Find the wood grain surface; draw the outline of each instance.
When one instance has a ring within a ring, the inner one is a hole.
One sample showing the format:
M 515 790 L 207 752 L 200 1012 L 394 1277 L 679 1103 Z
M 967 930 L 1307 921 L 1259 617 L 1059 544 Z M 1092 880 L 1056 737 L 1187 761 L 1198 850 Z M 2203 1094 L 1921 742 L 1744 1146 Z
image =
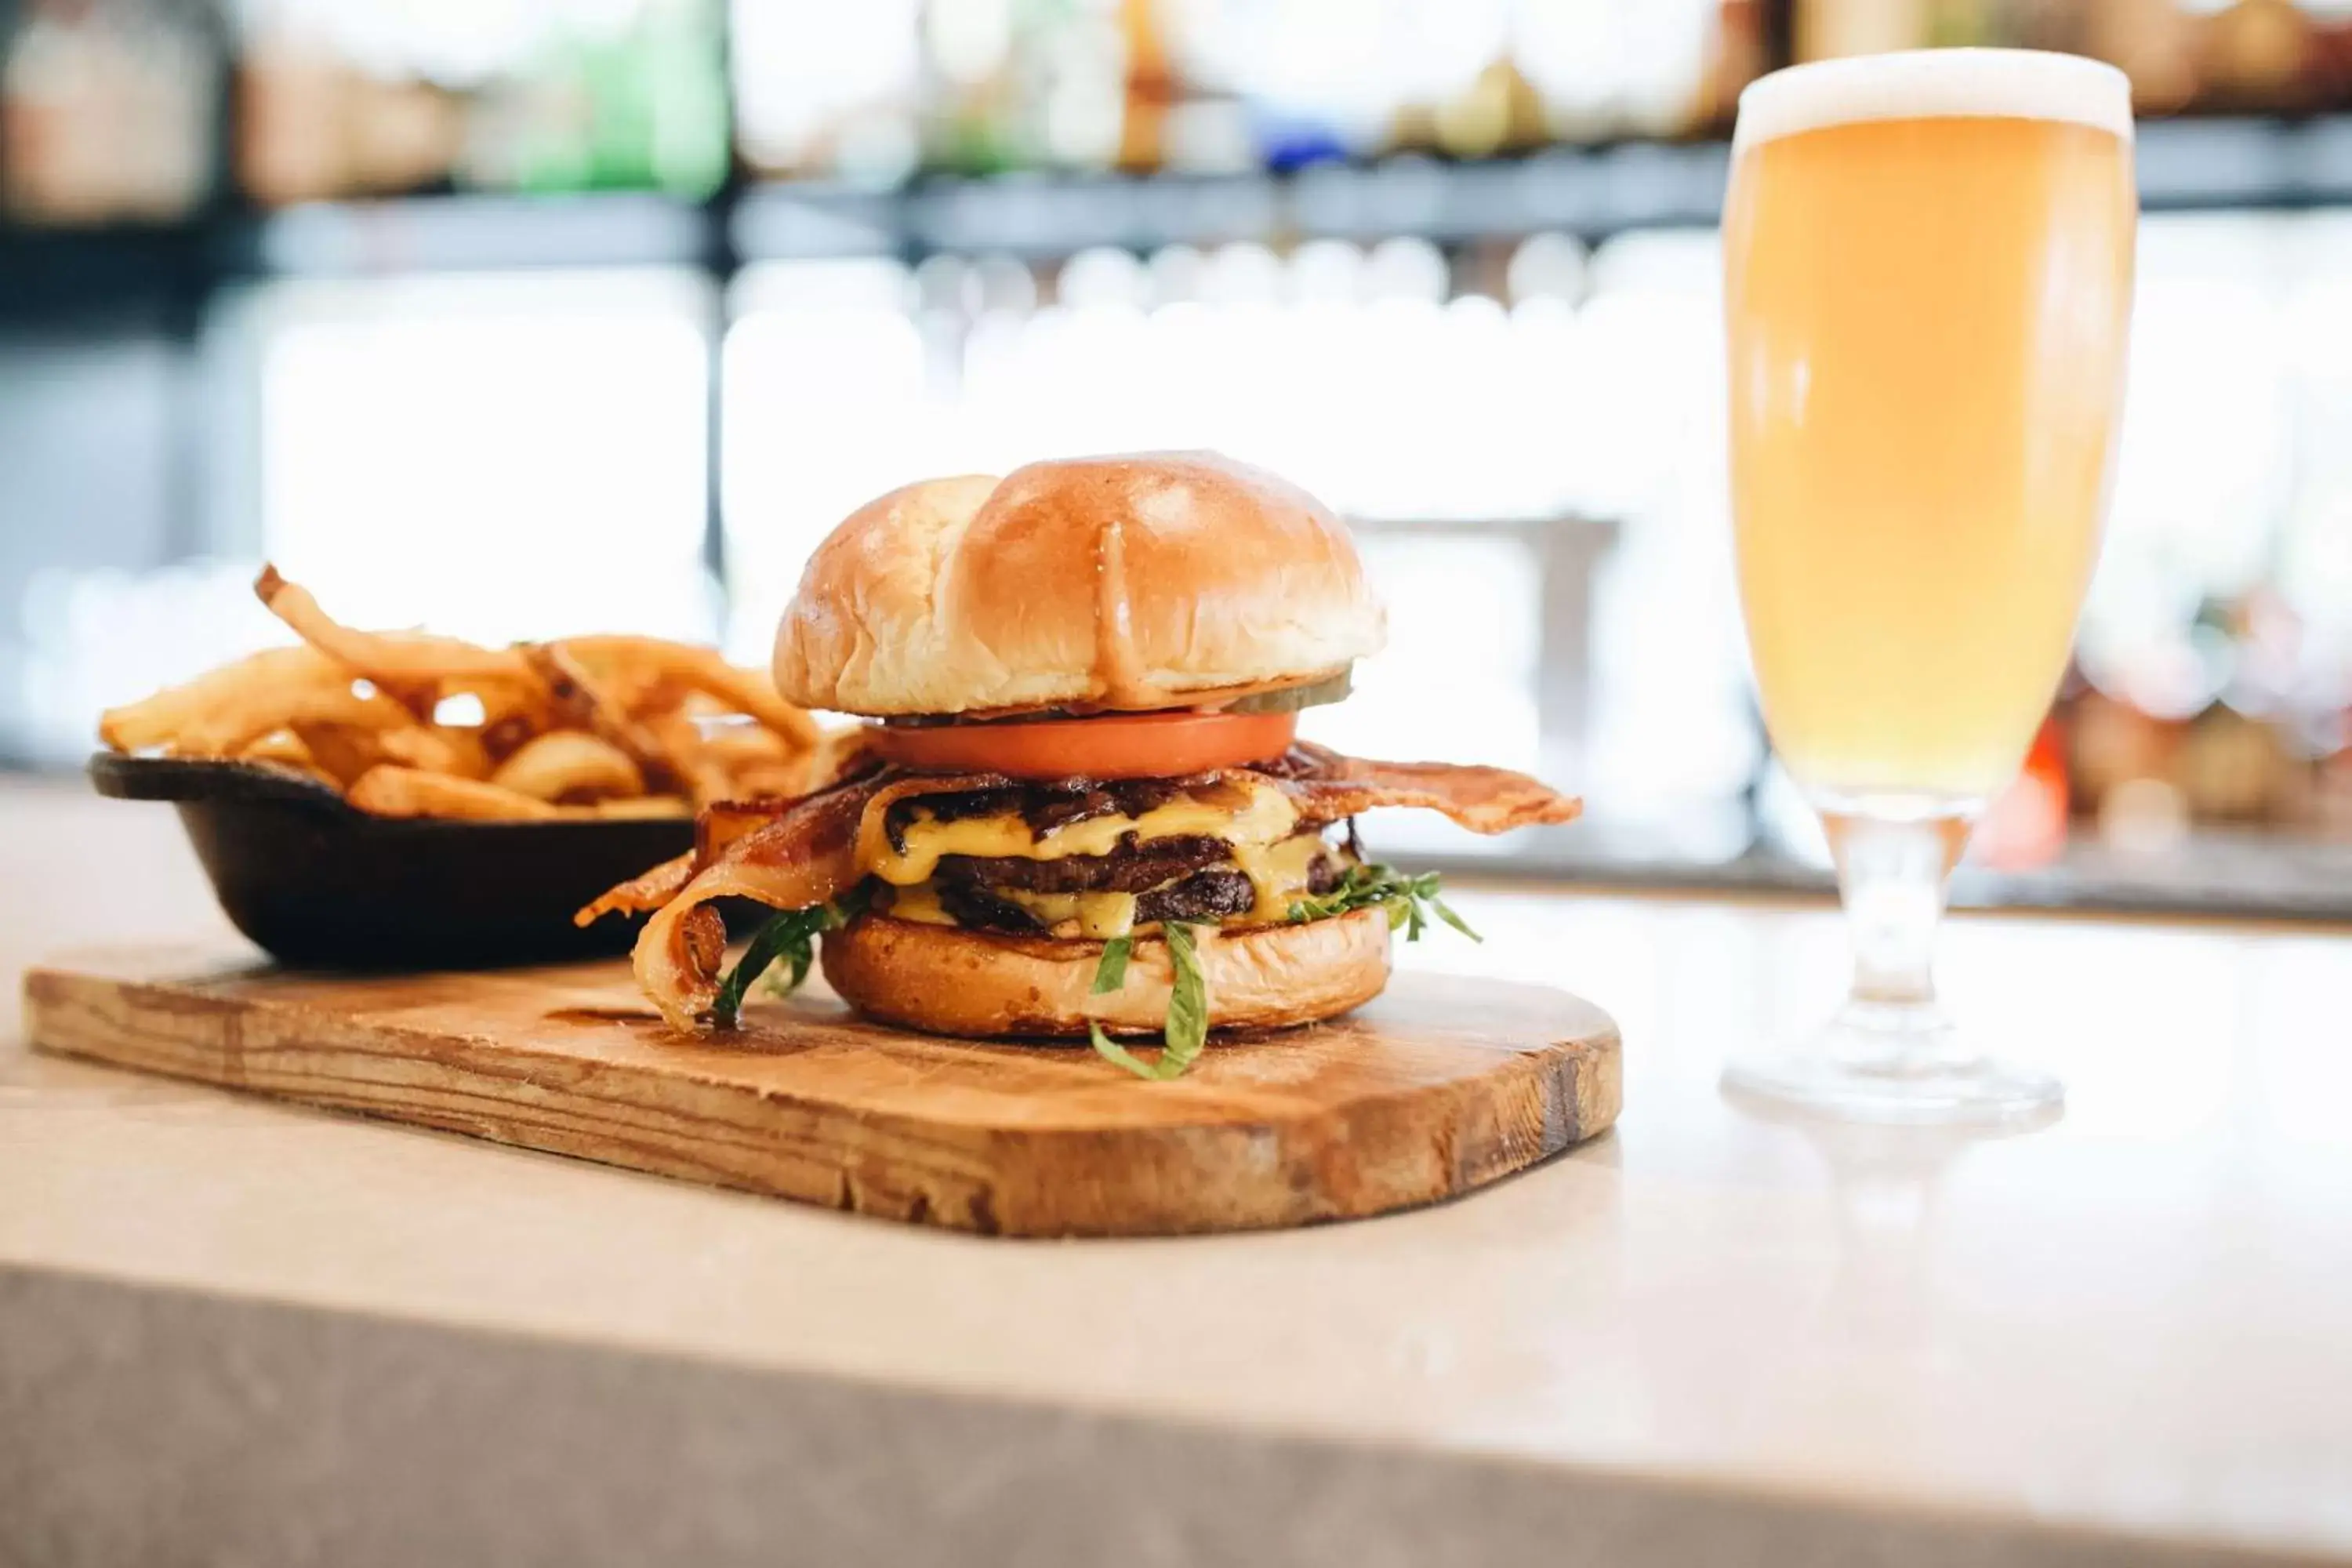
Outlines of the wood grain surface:
M 1214 1045 L 1185 1079 L 1166 1084 L 1135 1080 L 1080 1047 L 971 1043 L 903 1033 L 858 1021 L 822 987 L 746 1008 L 746 1030 L 722 1043 L 675 1035 L 656 1019 L 619 961 L 488 973 L 364 976 L 298 974 L 181 952 L 110 952 L 26 972 L 26 1026 L 38 1048 L 652 1172 L 911 1222 L 1008 1236 L 1147 1235 L 1261 1228 L 1374 1215 L 1458 1195 L 1533 1163 L 1610 1127 L 1621 1105 L 1620 1041 L 1614 1023 L 1587 1002 L 1549 988 L 1406 973 L 1373 1005 L 1326 1025 Z

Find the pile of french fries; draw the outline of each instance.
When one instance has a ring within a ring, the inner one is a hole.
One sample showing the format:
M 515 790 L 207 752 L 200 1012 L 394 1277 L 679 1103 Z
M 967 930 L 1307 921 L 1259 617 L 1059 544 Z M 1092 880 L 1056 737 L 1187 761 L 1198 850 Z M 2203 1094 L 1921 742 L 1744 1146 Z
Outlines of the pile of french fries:
M 793 797 L 805 793 L 835 767 L 847 734 L 827 736 L 806 712 L 780 700 L 767 674 L 730 666 L 713 649 L 646 637 L 595 635 L 496 649 L 425 632 L 362 632 L 331 619 L 308 591 L 265 566 L 255 585 L 262 603 L 302 639 L 299 646 L 267 650 L 101 716 L 100 739 L 116 752 L 245 762 L 299 772 L 336 786 L 355 807 L 383 816 L 498 820 L 688 816 L 712 803 Z

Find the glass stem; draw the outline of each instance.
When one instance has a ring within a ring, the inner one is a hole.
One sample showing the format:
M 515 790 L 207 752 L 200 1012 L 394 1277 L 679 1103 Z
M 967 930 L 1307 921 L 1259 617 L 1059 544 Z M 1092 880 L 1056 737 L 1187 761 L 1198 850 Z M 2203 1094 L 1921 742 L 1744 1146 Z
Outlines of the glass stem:
M 1901 815 L 1825 809 L 1822 816 L 1834 858 L 1855 958 L 1851 1009 L 1894 1021 L 1894 1015 L 1925 1016 L 1937 1010 L 1931 963 L 1936 931 L 1944 909 L 1949 876 L 1966 846 L 1971 822 L 1966 815 Z

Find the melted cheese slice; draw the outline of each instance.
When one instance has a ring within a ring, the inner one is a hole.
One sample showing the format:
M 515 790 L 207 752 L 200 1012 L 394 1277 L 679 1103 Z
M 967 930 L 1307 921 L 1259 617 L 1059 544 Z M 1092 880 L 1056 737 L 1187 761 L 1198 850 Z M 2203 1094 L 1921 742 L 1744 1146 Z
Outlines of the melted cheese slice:
M 1314 861 L 1328 848 L 1318 833 L 1295 837 L 1271 847 L 1234 845 L 1234 863 L 1251 879 L 1256 893 L 1255 905 L 1244 920 L 1255 924 L 1287 920 L 1291 904 L 1308 892 L 1308 879 Z
M 1227 924 L 1264 924 L 1286 921 L 1291 904 L 1308 894 L 1308 875 L 1317 858 L 1328 850 L 1318 834 L 1302 834 L 1270 847 L 1234 845 L 1234 864 L 1251 879 L 1256 895 L 1253 909 L 1244 914 L 1224 918 Z M 994 894 L 1027 911 L 1050 930 L 1072 921 L 1076 936 L 1100 941 L 1131 934 L 1136 928 L 1137 894 L 1111 892 L 1042 893 L 1000 888 Z M 934 884 L 927 882 L 895 888 L 889 911 L 895 918 L 942 925 L 956 923 L 940 902 Z
M 1066 921 L 1076 922 L 1076 935 L 1096 940 L 1107 940 L 1133 933 L 1137 894 L 1111 892 L 1050 894 L 1003 889 L 998 895 L 1025 910 L 1050 930 Z
M 1237 807 L 1186 795 L 1135 817 L 1117 814 L 1070 824 L 1038 836 L 1015 814 L 940 822 L 918 805 L 915 819 L 904 830 L 902 852 L 884 841 L 865 869 L 902 889 L 929 880 L 940 858 L 950 855 L 1047 860 L 1110 854 L 1129 832 L 1139 841 L 1202 835 L 1224 839 L 1239 849 L 1272 846 L 1292 836 L 1298 809 L 1287 795 L 1270 785 L 1246 785 L 1246 802 Z

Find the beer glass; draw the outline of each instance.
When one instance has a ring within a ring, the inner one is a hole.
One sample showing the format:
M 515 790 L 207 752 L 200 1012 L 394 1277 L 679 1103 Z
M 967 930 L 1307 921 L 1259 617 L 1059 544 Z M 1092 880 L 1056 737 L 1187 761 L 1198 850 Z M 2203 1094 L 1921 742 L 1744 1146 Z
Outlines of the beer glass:
M 1819 1037 L 1784 1055 L 1735 1063 L 1726 1079 L 1745 1091 L 1878 1120 L 1998 1121 L 2047 1111 L 2063 1091 L 2048 1076 L 1990 1060 L 1965 1043 L 1936 1003 L 1929 960 L 1948 877 L 1982 806 L 2015 777 L 2061 678 L 2098 546 L 2121 408 L 2137 220 L 2128 84 L 2119 71 L 2074 56 L 1951 48 L 1833 60 L 1773 73 L 1742 94 L 1723 227 L 1733 501 L 1740 596 L 1764 716 L 1777 752 L 1823 818 L 1855 952 L 1852 996 Z

